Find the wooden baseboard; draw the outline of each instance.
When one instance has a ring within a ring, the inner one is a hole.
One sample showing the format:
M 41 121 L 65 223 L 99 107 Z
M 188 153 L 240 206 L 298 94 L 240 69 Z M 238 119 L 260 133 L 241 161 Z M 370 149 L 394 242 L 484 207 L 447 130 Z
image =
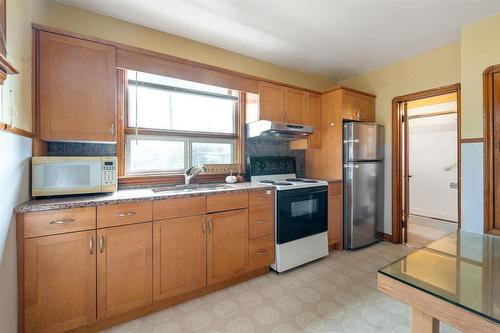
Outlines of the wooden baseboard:
M 94 333 L 126 322 L 167 308 L 184 302 L 193 299 L 201 297 L 208 294 L 251 279 L 265 274 L 269 272 L 269 267 L 263 267 L 229 280 L 210 285 L 198 290 L 177 296 L 161 301 L 156 302 L 150 305 L 137 309 L 101 321 L 70 331 L 76 333 Z
M 391 242 L 393 242 L 392 240 L 392 238 L 393 240 L 392 235 L 386 234 L 384 232 L 383 236 L 383 240 L 389 242 L 393 243 Z
M 331 252 L 335 250 L 338 251 L 340 250 L 341 252 L 343 249 L 343 243 L 341 242 L 336 242 L 338 243 L 333 243 L 328 245 L 329 248 L 329 252 Z

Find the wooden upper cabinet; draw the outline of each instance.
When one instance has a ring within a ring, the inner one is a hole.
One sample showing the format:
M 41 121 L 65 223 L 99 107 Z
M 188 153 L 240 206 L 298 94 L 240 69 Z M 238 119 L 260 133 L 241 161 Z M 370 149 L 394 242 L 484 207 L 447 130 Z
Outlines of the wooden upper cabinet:
M 208 215 L 207 260 L 207 284 L 217 283 L 240 275 L 247 271 L 248 259 L 248 209 L 230 211 L 210 214 Z
M 290 148 L 302 150 L 310 148 L 316 149 L 321 147 L 322 128 L 323 124 L 322 122 L 321 99 L 321 95 L 312 93 L 306 93 L 306 106 L 303 113 L 303 124 L 314 126 L 315 130 L 314 134 L 309 135 L 306 139 L 298 140 L 290 142 Z
M 307 104 L 307 92 L 291 88 L 285 88 L 284 95 L 285 96 L 284 101 L 284 121 L 289 123 L 296 124 L 304 124 L 303 116 L 305 112 Z
M 258 94 L 246 93 L 246 121 L 251 122 L 259 120 L 265 120 L 298 124 L 303 124 L 306 111 L 308 104 L 308 92 L 298 89 L 291 88 L 271 83 L 260 81 Z
M 375 122 L 375 99 L 374 97 L 342 89 L 342 111 L 343 119 L 350 120 L 370 122 Z
M 107 318 L 148 305 L 152 303 L 152 222 L 101 229 L 97 230 L 97 289 L 98 319 Z
M 375 122 L 375 100 L 373 97 L 361 95 L 360 94 L 359 101 L 360 116 L 363 121 L 371 122 Z
M 285 87 L 278 85 L 265 82 L 259 82 L 259 97 L 260 119 L 280 122 L 284 121 L 285 99 L 284 100 Z
M 206 215 L 198 215 L 189 217 L 177 218 L 167 220 L 155 221 L 153 227 L 153 294 L 154 301 L 158 301 L 204 287 L 206 283 Z
M 34 238 L 25 240 L 24 265 L 24 322 L 25 332 L 53 333 L 64 332 L 89 324 L 96 320 L 96 252 L 95 231 L 84 231 L 71 233 Z
M 116 141 L 116 63 L 115 48 L 108 45 L 41 31 L 39 35 L 38 52 L 38 76 L 37 85 L 39 96 L 39 105 L 38 122 L 40 139 L 48 141 L 66 140 L 89 141 Z

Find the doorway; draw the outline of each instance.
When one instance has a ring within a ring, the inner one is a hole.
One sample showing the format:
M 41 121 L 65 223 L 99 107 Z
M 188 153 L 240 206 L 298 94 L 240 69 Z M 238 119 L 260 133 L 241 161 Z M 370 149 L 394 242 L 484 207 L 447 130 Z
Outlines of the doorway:
M 392 222 L 392 237 L 394 243 L 405 243 L 410 246 L 420 248 L 456 230 L 460 224 L 460 153 L 459 149 L 460 125 L 460 84 L 454 85 L 398 97 L 393 100 L 393 128 L 392 203 L 393 207 Z

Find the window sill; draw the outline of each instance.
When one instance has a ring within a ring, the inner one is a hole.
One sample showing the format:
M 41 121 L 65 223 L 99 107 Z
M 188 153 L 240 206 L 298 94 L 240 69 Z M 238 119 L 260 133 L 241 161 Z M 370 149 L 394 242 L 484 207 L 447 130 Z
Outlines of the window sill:
M 158 174 L 160 175 L 151 175 L 123 176 L 118 178 L 118 185 L 147 185 L 170 184 L 184 184 L 184 179 L 185 179 L 183 174 L 175 174 L 165 175 Z M 191 181 L 191 183 L 204 183 L 225 182 L 226 174 L 207 174 L 203 175 L 199 175 L 195 177 Z M 242 176 L 245 177 L 245 173 L 241 173 Z

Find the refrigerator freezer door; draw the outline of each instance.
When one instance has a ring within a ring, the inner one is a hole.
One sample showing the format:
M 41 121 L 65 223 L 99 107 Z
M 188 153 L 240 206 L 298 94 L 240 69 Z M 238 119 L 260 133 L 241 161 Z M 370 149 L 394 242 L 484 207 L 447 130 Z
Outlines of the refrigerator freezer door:
M 374 243 L 380 239 L 380 231 L 382 231 L 384 202 L 383 203 L 384 191 L 384 162 L 361 162 L 347 163 L 344 167 L 344 245 L 345 249 L 353 249 L 365 246 Z
M 365 161 L 384 160 L 384 127 L 373 123 L 354 122 L 344 123 L 344 161 Z

